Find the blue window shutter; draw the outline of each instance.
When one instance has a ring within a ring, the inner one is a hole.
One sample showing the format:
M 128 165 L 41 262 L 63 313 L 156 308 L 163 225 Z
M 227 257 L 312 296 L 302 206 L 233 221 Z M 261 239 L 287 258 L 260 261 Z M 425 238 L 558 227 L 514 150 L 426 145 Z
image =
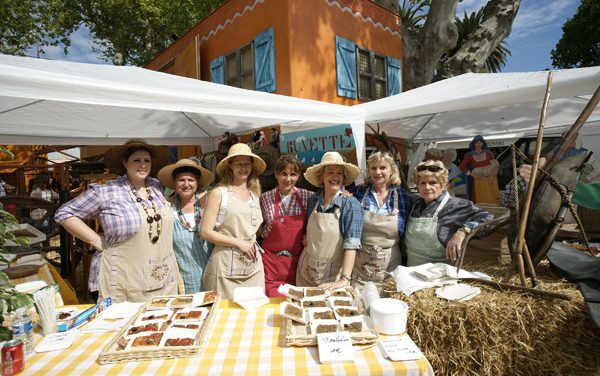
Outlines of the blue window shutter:
M 386 57 L 387 73 L 387 95 L 389 96 L 401 93 L 402 91 L 402 68 L 401 61 L 392 57 Z
M 356 46 L 354 42 L 348 40 L 338 36 L 335 37 L 336 57 L 337 91 L 337 95 L 345 97 L 356 98 L 357 96 L 356 57 Z
M 211 82 L 217 83 L 224 84 L 224 58 L 223 56 L 219 56 L 211 61 L 210 64 L 210 78 Z
M 276 88 L 276 81 L 274 36 L 274 32 L 273 28 L 270 28 L 257 36 L 254 40 L 255 73 L 255 87 L 257 91 L 275 92 Z

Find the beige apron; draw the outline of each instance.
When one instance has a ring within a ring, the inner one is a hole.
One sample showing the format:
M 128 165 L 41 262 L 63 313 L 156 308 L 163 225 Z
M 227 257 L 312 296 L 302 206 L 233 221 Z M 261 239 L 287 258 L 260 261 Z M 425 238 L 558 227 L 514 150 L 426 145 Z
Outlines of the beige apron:
M 297 269 L 297 275 L 296 282 L 297 286 L 317 286 L 323 283 L 336 281 L 342 269 L 344 253 L 343 244 L 343 237 L 340 231 L 339 222 L 340 213 L 338 208 L 335 213 L 320 213 L 316 211 L 318 203 L 309 218 L 307 225 L 307 244 L 300 257 Z
M 353 282 L 360 285 L 368 281 L 378 282 L 382 282 L 385 277 L 385 271 L 391 271 L 401 263 L 400 242 L 398 231 L 398 195 L 397 190 L 393 190 L 394 198 L 394 208 L 392 212 L 387 215 L 364 211 L 364 222 L 361 239 L 362 249 L 357 253 L 352 275 Z M 366 205 L 366 198 L 369 193 L 368 189 L 364 196 L 361 203 L 364 210 Z
M 257 259 L 254 263 L 245 253 L 236 248 L 216 245 L 210 256 L 203 275 L 203 285 L 205 290 L 216 290 L 220 292 L 223 299 L 233 299 L 235 287 L 258 287 L 265 288 L 264 270 L 261 255 L 257 251 Z M 255 195 L 251 193 L 251 201 L 242 203 L 231 191 L 222 190 L 222 194 L 228 194 L 228 204 L 224 219 L 217 231 L 221 234 L 252 242 L 256 241 L 256 232 L 262 222 L 262 214 L 258 200 Z
M 413 218 L 411 213 L 408 218 L 405 234 L 405 242 L 407 254 L 407 267 L 415 266 L 427 263 L 450 263 L 445 254 L 445 247 L 439 240 L 437 234 L 437 224 L 438 214 L 448 201 L 450 196 L 447 193 L 437 208 L 432 217 Z
M 110 296 L 114 302 L 143 302 L 148 301 L 151 297 L 161 295 L 173 295 L 178 293 L 178 268 L 173 249 L 172 238 L 174 216 L 171 208 L 166 205 L 158 209 L 161 216 L 161 233 L 157 243 L 152 244 L 148 235 L 149 225 L 145 219 L 147 215 L 140 205 L 136 204 L 140 213 L 141 227 L 133 237 L 123 242 L 106 247 L 102 254 L 99 275 L 99 297 L 102 299 Z

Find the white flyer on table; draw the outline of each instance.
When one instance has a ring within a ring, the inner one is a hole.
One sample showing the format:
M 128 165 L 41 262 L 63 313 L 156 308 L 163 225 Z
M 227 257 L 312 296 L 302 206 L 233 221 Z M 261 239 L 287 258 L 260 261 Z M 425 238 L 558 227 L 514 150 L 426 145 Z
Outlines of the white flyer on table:
M 401 361 L 416 360 L 422 357 L 421 351 L 408 335 L 404 335 L 400 336 L 396 336 L 383 338 L 379 338 L 378 345 L 383 355 L 393 361 Z

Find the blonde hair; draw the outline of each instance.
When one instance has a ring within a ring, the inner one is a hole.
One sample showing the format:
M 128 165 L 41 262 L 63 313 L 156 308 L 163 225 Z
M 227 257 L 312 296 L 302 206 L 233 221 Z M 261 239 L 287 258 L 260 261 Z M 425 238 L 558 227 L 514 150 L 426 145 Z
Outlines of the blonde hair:
M 365 179 L 364 186 L 368 186 L 372 184 L 372 181 L 370 175 L 370 169 L 371 165 L 381 161 L 388 163 L 390 165 L 391 173 L 389 178 L 387 182 L 387 187 L 398 185 L 402 182 L 401 181 L 398 169 L 393 158 L 389 153 L 380 151 L 376 151 L 370 155 L 367 161 L 367 170 L 365 175 Z
M 420 177 L 427 177 L 431 176 L 438 180 L 438 181 L 444 190 L 447 188 L 448 178 L 448 171 L 442 161 L 432 160 L 426 160 L 428 161 L 421 162 L 414 168 L 413 173 L 413 179 L 418 185 Z M 441 169 L 435 173 L 426 169 L 426 168 L 431 166 L 437 167 Z
M 261 196 L 261 187 L 260 182 L 253 163 L 252 166 L 252 171 L 246 183 L 247 188 L 257 196 Z M 223 171 L 220 175 L 221 181 L 218 185 L 228 187 L 233 181 L 233 172 L 230 166 L 230 161 L 239 156 L 236 156 L 228 161 L 228 166 Z M 249 158 L 253 161 L 253 156 Z M 240 156 L 244 155 L 239 155 Z

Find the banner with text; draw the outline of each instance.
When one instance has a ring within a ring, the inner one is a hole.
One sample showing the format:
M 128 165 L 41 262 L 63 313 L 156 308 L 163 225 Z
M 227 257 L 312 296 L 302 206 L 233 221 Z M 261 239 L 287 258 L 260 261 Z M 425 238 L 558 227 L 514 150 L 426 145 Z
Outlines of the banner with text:
M 316 164 L 320 162 L 323 154 L 328 151 L 337 151 L 344 157 L 347 162 L 357 164 L 356 149 L 351 126 L 348 124 L 342 124 L 329 127 L 324 127 L 294 132 L 285 133 L 280 136 L 280 147 L 281 153 L 295 153 L 304 168 Z

